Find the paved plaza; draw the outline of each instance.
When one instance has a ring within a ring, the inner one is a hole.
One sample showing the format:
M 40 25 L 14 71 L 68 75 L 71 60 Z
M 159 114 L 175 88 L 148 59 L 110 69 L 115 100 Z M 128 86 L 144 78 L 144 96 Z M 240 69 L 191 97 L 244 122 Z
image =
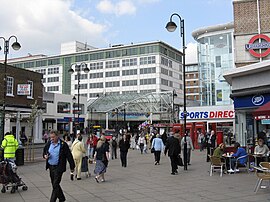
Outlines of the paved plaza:
M 170 162 L 167 156 L 162 155 L 161 160 L 161 165 L 154 165 L 153 154 L 147 154 L 141 155 L 139 151 L 135 150 L 130 150 L 128 154 L 128 167 L 123 169 L 120 165 L 120 159 L 110 160 L 108 171 L 106 175 L 106 182 L 102 183 L 96 183 L 92 174 L 91 178 L 86 178 L 83 172 L 81 181 L 70 181 L 69 176 L 69 170 L 64 174 L 61 184 L 68 202 L 73 202 L 77 201 L 84 202 L 93 201 L 97 202 L 102 201 L 130 201 L 139 202 L 164 201 L 177 202 L 185 201 L 189 202 L 206 201 L 228 201 L 232 202 L 247 201 L 270 201 L 269 189 L 260 189 L 256 195 L 253 191 L 256 180 L 254 173 L 248 174 L 243 172 L 238 174 L 226 175 L 219 177 L 219 173 L 216 171 L 212 177 L 209 176 L 209 163 L 205 162 L 205 152 L 194 151 L 192 155 L 192 165 L 188 167 L 188 171 L 183 171 L 183 167 L 179 169 L 179 174 L 174 176 L 170 174 Z M 26 191 L 22 191 L 19 187 L 19 191 L 13 194 L 9 191 L 5 193 L 0 193 L 0 202 L 48 202 L 51 191 L 51 185 L 49 179 L 48 171 L 45 171 L 45 162 L 40 159 L 33 163 L 27 163 L 23 166 L 18 167 L 18 173 L 30 188 Z M 89 167 L 93 174 L 94 164 Z

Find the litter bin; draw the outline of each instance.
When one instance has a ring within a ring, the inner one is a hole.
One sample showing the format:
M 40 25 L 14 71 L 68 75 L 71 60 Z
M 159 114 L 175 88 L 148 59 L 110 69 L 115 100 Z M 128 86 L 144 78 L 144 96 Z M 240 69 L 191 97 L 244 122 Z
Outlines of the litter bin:
M 2 148 L 0 148 L 0 162 L 4 160 L 4 149 Z
M 16 158 L 15 162 L 17 166 L 25 165 L 24 164 L 24 148 L 23 147 L 19 147 L 16 152 L 16 155 L 15 153 Z

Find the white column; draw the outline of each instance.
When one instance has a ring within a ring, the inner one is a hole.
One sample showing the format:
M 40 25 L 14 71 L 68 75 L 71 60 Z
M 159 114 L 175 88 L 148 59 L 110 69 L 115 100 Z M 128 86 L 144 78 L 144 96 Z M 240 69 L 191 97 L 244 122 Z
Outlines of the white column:
M 33 128 L 34 143 L 41 143 L 43 142 L 42 137 L 42 119 L 41 115 L 39 115 L 35 118 L 35 122 Z
M 21 116 L 20 111 L 17 112 L 16 127 L 16 139 L 19 140 L 19 136 L 21 131 L 21 127 L 20 120 Z
M 107 111 L 106 116 L 106 130 L 108 130 L 109 120 L 109 116 Z
M 10 115 L 9 114 L 5 114 L 5 119 L 4 134 L 7 132 L 10 132 L 11 131 L 10 122 Z

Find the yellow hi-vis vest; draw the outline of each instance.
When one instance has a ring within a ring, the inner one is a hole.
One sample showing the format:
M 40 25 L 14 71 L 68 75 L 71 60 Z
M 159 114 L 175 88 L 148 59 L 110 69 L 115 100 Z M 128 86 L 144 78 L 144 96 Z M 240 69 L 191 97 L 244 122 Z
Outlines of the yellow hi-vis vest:
M 1 147 L 4 149 L 4 158 L 15 158 L 15 153 L 18 148 L 18 142 L 11 133 L 10 135 L 6 135 L 3 140 L 2 143 Z

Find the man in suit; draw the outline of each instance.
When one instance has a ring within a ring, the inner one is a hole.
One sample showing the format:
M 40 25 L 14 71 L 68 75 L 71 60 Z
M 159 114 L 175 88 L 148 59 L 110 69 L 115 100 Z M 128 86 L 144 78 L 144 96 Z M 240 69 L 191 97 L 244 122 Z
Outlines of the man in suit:
M 207 149 L 207 160 L 205 161 L 209 162 L 210 160 L 209 155 L 212 156 L 215 148 L 216 148 L 216 136 L 214 130 L 211 131 L 211 132 L 206 135 L 206 139 L 205 141 Z
M 60 185 L 61 179 L 63 174 L 66 170 L 66 166 L 67 160 L 69 163 L 71 172 L 73 172 L 75 167 L 75 164 L 71 153 L 69 147 L 65 142 L 60 139 L 56 131 L 51 131 L 50 134 L 50 140 L 45 146 L 43 152 L 43 158 L 46 159 L 46 170 L 49 169 L 52 186 L 53 190 L 51 195 L 50 202 L 56 202 L 57 198 L 59 199 L 59 202 L 62 202 L 66 200 L 64 194 Z
M 179 155 L 181 151 L 179 138 L 180 138 L 178 133 L 174 133 L 176 134 L 170 136 L 167 140 L 165 149 L 164 154 L 166 155 L 168 150 L 168 156 L 170 157 L 171 163 L 172 173 L 170 174 L 174 175 L 178 173 L 177 169 L 178 169 L 177 161 L 178 155 Z

